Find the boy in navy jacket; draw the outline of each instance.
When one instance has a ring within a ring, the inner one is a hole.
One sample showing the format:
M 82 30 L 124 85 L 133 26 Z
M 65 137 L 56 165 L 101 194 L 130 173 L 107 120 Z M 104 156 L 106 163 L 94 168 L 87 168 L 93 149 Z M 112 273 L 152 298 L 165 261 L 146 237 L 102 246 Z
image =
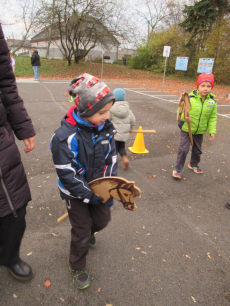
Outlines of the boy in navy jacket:
M 107 176 L 117 176 L 117 157 L 114 136 L 116 132 L 112 124 L 109 120 L 109 110 L 115 101 L 115 97 L 106 84 L 90 74 L 84 73 L 72 81 L 68 90 L 69 94 L 73 97 L 76 105 L 71 107 L 61 123 L 61 127 L 54 134 L 51 139 L 51 149 L 56 170 L 59 178 L 58 182 L 61 198 L 66 200 L 69 217 L 72 228 L 71 231 L 71 241 L 69 261 L 74 284 L 79 289 L 84 289 L 88 287 L 90 283 L 88 274 L 85 269 L 86 267 L 86 257 L 89 247 L 93 248 L 97 245 L 94 233 L 99 231 L 106 227 L 111 218 L 110 208 L 113 204 L 113 200 L 102 204 L 103 199 L 92 192 L 88 183 L 95 179 Z

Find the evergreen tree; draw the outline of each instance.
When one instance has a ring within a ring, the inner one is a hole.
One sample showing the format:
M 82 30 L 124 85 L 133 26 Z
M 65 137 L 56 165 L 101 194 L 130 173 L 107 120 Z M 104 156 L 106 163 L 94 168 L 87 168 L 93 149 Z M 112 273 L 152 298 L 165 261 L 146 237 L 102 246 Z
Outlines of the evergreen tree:
M 213 24 L 221 22 L 223 20 L 224 16 L 230 13 L 230 0 L 201 0 L 199 1 L 195 1 L 194 5 L 192 6 L 185 5 L 185 9 L 182 11 L 185 15 L 185 20 L 178 25 L 184 28 L 186 32 L 192 33 L 192 39 L 199 34 L 205 35 L 212 30 Z

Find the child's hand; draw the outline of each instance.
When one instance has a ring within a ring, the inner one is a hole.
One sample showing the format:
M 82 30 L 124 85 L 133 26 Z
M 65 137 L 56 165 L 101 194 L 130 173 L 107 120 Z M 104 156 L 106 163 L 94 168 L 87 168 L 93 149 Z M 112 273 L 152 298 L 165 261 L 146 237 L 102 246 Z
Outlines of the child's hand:
M 189 115 L 190 116 L 186 116 L 184 119 L 185 122 L 190 122 L 191 116 Z
M 96 205 L 101 204 L 104 199 L 103 198 L 98 196 L 95 194 L 94 193 L 90 200 L 90 203 Z
M 109 201 L 105 202 L 105 204 L 109 209 L 113 204 L 113 198 Z
M 215 138 L 215 134 L 210 134 L 211 138 L 210 136 L 209 140 L 213 140 Z
M 26 147 L 24 150 L 26 154 L 32 151 L 35 147 L 35 137 L 31 137 L 27 139 L 25 139 L 23 140 Z

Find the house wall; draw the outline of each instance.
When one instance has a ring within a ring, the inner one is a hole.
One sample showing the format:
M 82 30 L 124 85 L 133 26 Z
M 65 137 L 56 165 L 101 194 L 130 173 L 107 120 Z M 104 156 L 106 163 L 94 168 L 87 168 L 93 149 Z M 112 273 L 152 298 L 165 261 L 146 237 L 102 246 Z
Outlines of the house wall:
M 105 49 L 100 46 L 97 46 L 91 50 L 90 51 L 86 57 L 86 60 L 90 61 L 97 57 L 102 57 L 102 51 L 104 56 L 110 56 L 110 59 L 104 60 L 106 62 L 111 63 L 117 59 L 117 46 L 111 47 L 110 51 L 106 51 Z M 51 41 L 48 58 L 51 59 L 63 59 L 63 56 L 59 48 L 60 46 L 61 48 L 60 41 L 56 40 L 58 41 L 52 42 Z M 37 49 L 40 56 L 41 57 L 45 57 L 48 44 L 48 41 L 40 41 L 38 42 L 31 42 L 31 48 Z

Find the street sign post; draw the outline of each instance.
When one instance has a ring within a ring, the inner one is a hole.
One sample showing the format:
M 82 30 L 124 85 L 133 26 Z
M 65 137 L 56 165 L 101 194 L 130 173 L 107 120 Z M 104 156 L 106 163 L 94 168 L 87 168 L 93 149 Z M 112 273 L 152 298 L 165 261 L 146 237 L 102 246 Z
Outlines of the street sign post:
M 164 85 L 165 73 L 166 69 L 167 59 L 170 55 L 171 46 L 164 46 L 163 57 L 165 57 L 165 65 L 164 72 L 163 81 L 162 88 Z

